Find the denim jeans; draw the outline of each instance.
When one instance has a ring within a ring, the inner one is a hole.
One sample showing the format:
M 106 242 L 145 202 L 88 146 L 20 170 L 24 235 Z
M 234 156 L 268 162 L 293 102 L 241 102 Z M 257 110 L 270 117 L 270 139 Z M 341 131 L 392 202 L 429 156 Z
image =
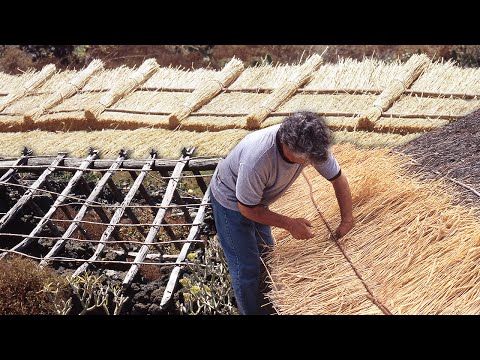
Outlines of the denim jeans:
M 264 299 L 263 292 L 263 282 L 261 278 L 264 266 L 259 257 L 267 250 L 269 246 L 273 246 L 273 240 L 270 226 L 257 223 L 245 217 L 238 211 L 234 211 L 224 207 L 210 194 L 211 201 L 218 237 L 226 258 L 239 313 L 242 315 L 254 315 L 267 314 L 267 309 L 261 306 Z

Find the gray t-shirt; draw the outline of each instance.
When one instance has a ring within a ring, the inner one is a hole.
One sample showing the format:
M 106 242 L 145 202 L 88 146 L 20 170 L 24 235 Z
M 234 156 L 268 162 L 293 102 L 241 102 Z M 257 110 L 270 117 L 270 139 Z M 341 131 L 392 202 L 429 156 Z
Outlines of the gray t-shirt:
M 251 133 L 241 140 L 228 156 L 219 163 L 210 183 L 210 188 L 213 195 L 220 204 L 229 209 L 239 212 L 237 201 L 247 206 L 255 206 L 261 204 L 267 206 L 271 204 L 279 198 L 297 178 L 306 165 L 293 163 L 285 158 L 280 145 L 276 137 L 280 124 Z M 333 154 L 329 153 L 328 159 L 320 163 L 312 164 L 321 175 L 327 179 L 332 180 L 340 174 L 340 167 Z

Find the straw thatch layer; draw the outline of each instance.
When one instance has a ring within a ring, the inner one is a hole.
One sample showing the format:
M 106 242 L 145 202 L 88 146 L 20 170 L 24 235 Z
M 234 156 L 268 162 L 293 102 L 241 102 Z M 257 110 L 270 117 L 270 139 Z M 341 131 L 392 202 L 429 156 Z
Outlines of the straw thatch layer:
M 25 123 L 25 122 L 22 116 L 14 115 L 2 115 L 4 114 L 0 115 L 0 132 L 27 131 L 29 128 L 29 124 Z M 0 141 L 2 137 L 0 133 Z
M 96 119 L 105 109 L 110 107 L 120 99 L 126 96 L 136 89 L 154 74 L 159 69 L 159 65 L 153 57 L 144 61 L 140 67 L 134 72 L 123 82 L 119 83 L 101 98 L 98 103 L 88 108 L 85 112 L 85 117 L 88 119 Z
M 449 123 L 449 121 L 441 119 L 407 118 L 400 118 L 380 117 L 375 123 L 373 131 L 378 132 L 386 132 L 400 134 L 410 134 L 414 133 L 427 132 L 439 127 L 443 126 Z
M 467 100 L 459 98 L 433 98 L 404 95 L 395 102 L 384 114 L 385 116 L 391 113 L 402 113 L 418 115 L 423 114 L 428 114 L 432 117 L 439 116 L 446 116 L 450 115 L 458 117 L 466 115 L 480 108 L 480 98 L 477 100 Z
M 382 113 L 390 107 L 419 76 L 427 67 L 430 63 L 430 59 L 422 54 L 420 55 L 414 55 L 407 61 L 403 67 L 403 71 L 395 77 L 392 80 L 372 104 L 371 108 L 367 110 L 359 117 L 358 128 L 365 128 L 374 126 L 375 122 L 381 117 Z
M 337 112 L 358 114 L 369 107 L 376 97 L 375 95 L 369 95 L 329 94 L 298 94 L 293 96 L 276 110 L 281 113 L 288 112 L 293 112 L 299 110 L 307 110 L 319 113 L 333 113 Z
M 261 104 L 257 105 L 255 109 L 248 114 L 247 121 L 247 127 L 253 129 L 259 128 L 261 123 L 269 114 L 278 109 L 278 107 L 294 94 L 299 88 L 302 85 L 309 80 L 313 72 L 318 69 L 322 62 L 322 58 L 319 54 L 314 54 L 307 59 L 295 73 L 291 74 L 287 81 L 274 90 Z
M 109 109 L 122 110 L 131 110 L 145 112 L 145 113 L 152 112 L 160 112 L 169 114 L 180 106 L 186 101 L 191 94 L 186 92 L 166 92 L 148 91 L 138 90 L 119 101 Z
M 47 92 L 39 95 L 34 94 L 23 96 L 13 101 L 7 106 L 4 109 L 1 113 L 5 114 L 18 115 L 23 116 L 24 113 L 29 111 L 37 107 L 37 104 L 44 102 L 50 96 Z
M 354 266 L 378 301 L 395 314 L 479 314 L 480 270 L 477 265 L 480 258 L 480 227 L 477 214 L 471 209 L 452 205 L 453 192 L 447 184 L 440 182 L 422 181 L 405 173 L 402 166 L 409 160 L 398 155 L 389 155 L 387 149 L 359 150 L 350 145 L 341 145 L 333 149 L 348 178 L 352 192 L 356 225 L 352 231 L 343 238 L 341 244 Z M 295 240 L 283 231 L 275 229 L 276 247 L 268 261 L 275 287 L 270 296 L 277 310 L 283 314 L 356 314 L 379 313 L 363 303 L 368 300 L 367 289 L 361 289 L 352 272 L 346 275 L 346 259 L 341 256 L 338 246 L 328 238 L 328 231 L 320 225 L 321 221 L 309 195 L 308 185 L 303 177 L 299 177 L 288 193 L 271 208 L 276 211 L 296 217 L 302 216 L 313 220 L 315 237 L 308 240 Z M 313 199 L 332 229 L 339 223 L 339 214 L 332 187 L 311 168 L 305 171 L 313 188 Z
M 437 62 L 429 66 L 412 85 L 411 90 L 422 92 L 470 94 L 476 94 L 480 95 L 480 68 L 463 68 L 455 66 L 454 62 L 451 61 L 442 63 Z
M 122 82 L 129 78 L 131 74 L 135 73 L 135 68 L 130 68 L 126 66 L 120 66 L 120 67 L 113 69 L 106 70 L 102 71 L 88 81 L 88 82 L 83 89 L 83 91 L 100 91 L 107 92 L 110 90 L 120 82 Z
M 251 132 L 243 129 L 231 129 L 219 131 L 205 131 L 201 132 L 178 130 L 174 131 L 162 129 L 144 128 L 133 130 L 120 130 L 116 124 L 109 123 L 108 119 L 88 123 L 90 130 L 100 130 L 101 127 L 112 126 L 112 130 L 92 131 L 76 131 L 79 126 L 85 126 L 81 112 L 71 112 L 69 120 L 61 123 L 54 121 L 48 121 L 48 115 L 44 115 L 40 118 L 42 127 L 46 130 L 54 130 L 58 132 L 36 130 L 30 131 L 21 127 L 21 132 L 5 132 L 1 134 L 0 149 L 0 156 L 18 156 L 19 150 L 26 146 L 33 149 L 37 154 L 52 153 L 60 150 L 69 152 L 74 156 L 83 156 L 90 145 L 103 153 L 105 157 L 114 157 L 120 148 L 130 149 L 133 153 L 132 157 L 138 156 L 142 158 L 145 149 L 153 147 L 166 156 L 178 157 L 178 148 L 184 146 L 196 146 L 204 155 L 213 156 L 226 156 L 231 149 L 245 136 Z M 377 147 L 401 145 L 421 135 L 419 134 L 411 134 L 403 136 L 397 134 L 339 131 L 333 133 L 334 142 L 352 142 L 361 147 Z
M 364 131 L 337 131 L 333 133 L 334 143 L 344 143 L 342 142 L 352 143 L 360 147 L 365 148 L 390 147 L 399 146 L 405 144 L 414 139 L 422 135 L 421 133 L 416 133 L 403 135 L 392 133 L 376 133 Z
M 179 89 L 190 90 L 192 91 L 198 87 L 204 82 L 213 79 L 217 72 L 214 70 L 203 69 L 189 70 L 183 70 L 179 68 L 167 67 L 169 68 L 161 68 L 150 78 L 142 85 L 141 89 L 145 89 L 149 88 L 154 89 Z
M 218 116 L 190 116 L 180 124 L 180 129 L 184 130 L 197 131 L 219 131 L 229 129 L 242 129 L 246 128 L 246 116 L 234 116 L 230 117 Z
M 19 86 L 18 86 L 5 97 L 1 99 L 3 103 L 0 103 L 0 112 L 2 111 L 15 101 L 34 91 L 39 87 L 52 76 L 55 72 L 55 64 L 49 64 L 44 66 L 40 72 L 34 74 L 26 81 Z
M 145 158 L 151 149 L 156 149 L 161 157 L 177 159 L 183 147 L 196 147 L 196 155 L 209 155 L 226 156 L 231 150 L 249 131 L 243 130 L 229 130 L 214 133 L 204 132 L 175 131 L 160 129 L 138 129 L 136 130 L 109 130 L 88 132 L 84 131 L 77 131 L 56 133 L 37 130 L 19 133 L 3 133 L 0 145 L 0 156 L 18 156 L 25 145 L 33 150 L 35 154 L 55 154 L 59 151 L 67 151 L 71 156 L 84 157 L 88 152 L 89 147 L 97 148 L 103 158 L 116 158 L 120 149 L 129 150 L 130 158 Z
M 394 78 L 400 75 L 402 71 L 402 65 L 398 59 L 390 64 L 379 60 L 366 58 L 362 61 L 347 58 L 343 58 L 334 64 L 329 63 L 321 66 L 312 76 L 309 82 L 303 88 L 309 90 L 340 90 L 338 91 L 347 90 L 382 91 L 390 82 Z
M 31 76 L 31 74 L 35 71 L 31 70 L 21 75 L 12 75 L 1 72 L 0 73 L 0 95 L 2 96 L 6 96 L 10 93 L 14 91 L 14 89 L 20 86 L 21 86 L 21 84 L 25 82 L 25 76 Z
M 325 122 L 330 129 L 336 131 L 342 130 L 353 131 L 357 124 L 357 118 L 353 116 L 348 117 L 346 116 L 324 116 Z M 262 128 L 268 127 L 276 124 L 280 124 L 284 120 L 285 116 L 271 116 L 262 122 L 261 127 Z
M 263 101 L 268 98 L 269 94 L 263 93 L 250 93 L 235 92 L 231 93 L 221 93 L 195 112 L 201 114 L 201 113 L 232 114 L 240 114 L 245 115 L 249 113 L 253 105 Z
M 177 127 L 180 123 L 183 120 L 193 112 L 212 99 L 239 76 L 244 69 L 244 64 L 239 60 L 233 57 L 225 66 L 221 71 L 215 74 L 214 78 L 202 83 L 202 85 L 191 93 L 185 102 L 170 114 L 169 121 L 172 128 Z
M 264 64 L 259 66 L 246 68 L 242 73 L 228 88 L 231 90 L 254 89 L 263 90 L 269 90 L 271 91 L 277 88 L 288 80 L 292 75 L 300 70 L 301 65 L 279 65 L 273 66 L 268 64 Z
M 97 59 L 95 59 L 90 63 L 88 67 L 81 71 L 76 72 L 72 75 L 67 72 L 62 73 L 65 77 L 69 76 L 64 83 L 55 78 L 56 84 L 61 84 L 59 89 L 36 107 L 32 110 L 26 111 L 25 116 L 26 120 L 32 121 L 38 118 L 49 109 L 68 98 L 72 96 L 84 87 L 87 82 L 94 74 L 103 69 L 103 62 Z M 45 84 L 45 86 L 49 86 L 49 84 Z M 52 79 L 48 80 L 52 82 Z

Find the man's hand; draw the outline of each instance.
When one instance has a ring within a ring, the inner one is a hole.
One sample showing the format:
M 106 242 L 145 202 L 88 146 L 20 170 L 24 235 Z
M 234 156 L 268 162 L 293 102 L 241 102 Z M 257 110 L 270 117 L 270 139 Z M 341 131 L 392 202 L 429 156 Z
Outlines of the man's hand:
M 314 235 L 311 230 L 312 225 L 309 220 L 308 220 L 304 218 L 291 218 L 288 227 L 286 228 L 295 239 L 305 239 L 312 238 Z
M 344 236 L 345 235 L 353 228 L 354 224 L 353 220 L 348 220 L 350 221 L 342 221 L 336 230 L 335 234 L 337 239 L 338 239 Z

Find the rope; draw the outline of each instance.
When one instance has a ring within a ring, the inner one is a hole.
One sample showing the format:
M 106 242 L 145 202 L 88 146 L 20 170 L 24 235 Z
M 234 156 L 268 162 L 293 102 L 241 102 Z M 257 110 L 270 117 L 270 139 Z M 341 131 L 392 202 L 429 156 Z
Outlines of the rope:
M 73 241 L 90 243 L 121 244 L 127 243 L 128 244 L 134 244 L 150 246 L 155 246 L 176 243 L 196 242 L 200 243 L 204 243 L 204 240 L 191 240 L 187 239 L 171 240 L 167 240 L 159 242 L 154 242 L 146 244 L 145 242 L 136 241 L 132 240 L 103 240 L 105 241 L 98 240 L 82 239 L 67 237 L 62 237 L 36 236 L 32 236 L 25 234 L 8 233 L 4 233 L 0 232 L 0 236 L 13 237 L 24 237 L 42 239 L 49 240 L 60 240 L 60 239 Z
M 49 261 L 55 261 L 64 262 L 68 261 L 73 262 L 77 262 L 100 263 L 107 263 L 126 264 L 131 265 L 134 263 L 127 261 L 103 260 L 96 260 L 80 259 L 65 257 L 51 257 L 46 260 Z M 184 262 L 137 262 L 136 265 L 168 265 L 172 266 L 177 265 L 186 265 L 190 263 Z M 6 252 L 15 254 L 36 260 L 42 261 L 44 258 L 26 254 L 17 251 L 4 249 L 0 248 L 0 252 Z M 200 266 L 204 266 L 206 265 L 200 264 L 196 264 Z
M 367 298 L 373 303 L 386 315 L 392 315 L 389 309 L 378 300 L 374 295 L 372 290 L 368 286 L 354 265 L 350 258 L 347 254 L 344 248 L 338 240 L 318 207 L 313 195 L 313 189 L 311 184 L 308 178 L 302 170 L 302 174 L 306 181 L 309 187 L 310 191 L 310 196 L 311 200 L 317 211 L 327 228 L 332 238 L 343 255 L 350 265 L 354 272 L 361 282 L 365 288 L 367 292 Z

